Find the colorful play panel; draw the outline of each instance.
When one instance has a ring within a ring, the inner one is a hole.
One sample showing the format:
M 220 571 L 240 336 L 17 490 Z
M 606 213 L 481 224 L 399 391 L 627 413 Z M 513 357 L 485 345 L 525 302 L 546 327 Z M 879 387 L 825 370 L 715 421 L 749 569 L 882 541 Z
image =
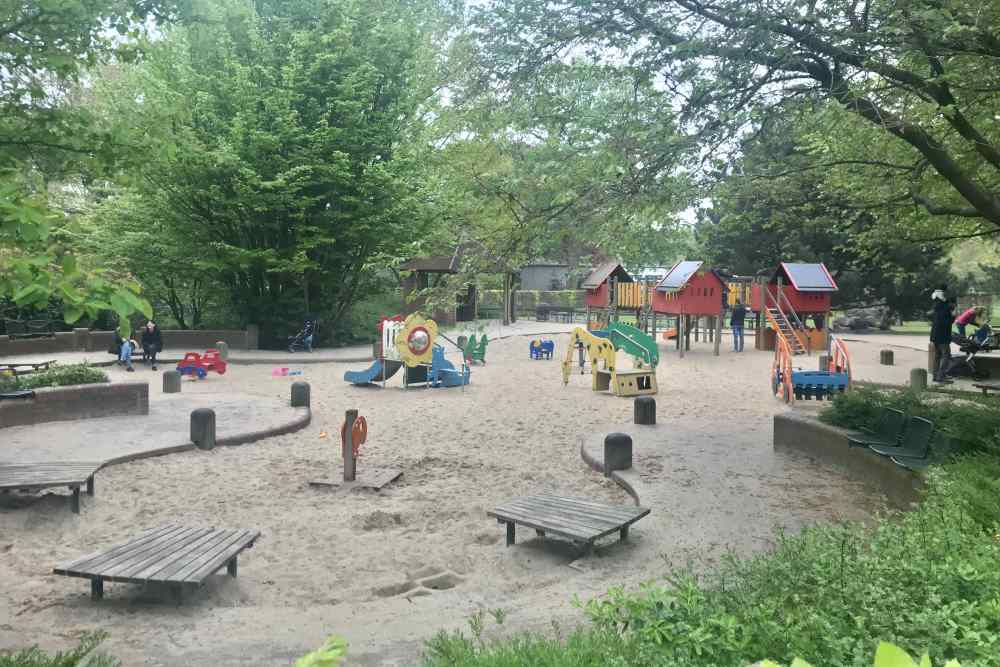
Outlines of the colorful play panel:
M 470 367 L 465 358 L 467 354 L 463 349 L 463 360 L 458 368 L 445 357 L 445 348 L 436 342 L 438 337 L 449 340 L 439 332 L 436 322 L 418 313 L 413 313 L 404 320 L 401 316 L 382 319 L 378 325 L 380 340 L 378 357 L 369 368 L 363 371 L 347 371 L 344 376 L 345 381 L 358 385 L 383 384 L 401 368 L 404 370 L 403 379 L 404 388 L 417 384 L 433 387 L 455 387 L 470 384 Z M 484 359 L 487 340 L 485 334 L 480 344 L 475 343 L 474 337 L 470 340 L 480 360 Z
M 636 328 L 620 322 L 612 322 L 606 330 L 589 331 L 578 326 L 571 334 L 566 357 L 562 363 L 563 383 L 567 385 L 573 369 L 573 350 L 579 349 L 579 367 L 582 375 L 586 359 L 590 359 L 593 391 L 610 391 L 617 396 L 637 396 L 657 393 L 656 366 L 660 360 L 655 339 Z M 633 369 L 618 369 L 615 355 L 620 348 L 633 358 Z

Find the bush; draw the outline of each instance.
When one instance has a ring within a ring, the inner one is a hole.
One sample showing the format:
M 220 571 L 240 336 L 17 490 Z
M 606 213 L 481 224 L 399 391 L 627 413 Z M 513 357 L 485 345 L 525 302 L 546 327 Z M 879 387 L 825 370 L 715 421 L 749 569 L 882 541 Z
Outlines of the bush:
M 374 294 L 354 304 L 346 317 L 327 326 L 332 332 L 332 338 L 339 343 L 372 342 L 378 338 L 377 325 L 381 317 L 389 317 L 401 314 L 403 310 L 403 301 L 397 292 L 381 294 Z M 324 318 L 321 324 L 330 321 Z
M 92 633 L 84 635 L 76 648 L 64 653 L 57 653 L 51 656 L 40 650 L 37 646 L 7 655 L 0 654 L 0 667 L 75 667 L 80 664 L 89 667 L 117 667 L 121 663 L 116 659 L 96 652 L 97 646 L 105 639 L 106 635 L 102 633 Z
M 110 382 L 107 374 L 103 371 L 85 364 L 75 364 L 63 366 L 53 366 L 47 370 L 16 377 L 6 376 L 0 379 L 0 391 L 14 391 L 31 390 L 40 388 L 102 383 Z
M 903 411 L 906 415 L 923 417 L 933 422 L 939 435 L 937 443 L 947 443 L 954 454 L 987 452 L 1000 457 L 1000 404 L 995 397 L 985 397 L 969 394 L 959 398 L 935 392 L 923 392 L 884 390 L 861 386 L 836 397 L 831 407 L 820 414 L 820 419 L 825 422 L 846 428 L 874 428 L 882 409 L 893 408 Z

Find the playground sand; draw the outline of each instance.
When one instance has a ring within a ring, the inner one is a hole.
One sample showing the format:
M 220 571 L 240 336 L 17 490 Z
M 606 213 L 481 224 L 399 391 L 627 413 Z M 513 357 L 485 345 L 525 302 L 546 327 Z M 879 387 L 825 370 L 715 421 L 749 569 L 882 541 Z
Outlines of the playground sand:
M 630 504 L 626 493 L 582 463 L 579 436 L 631 421 L 632 401 L 590 391 L 590 377 L 577 375 L 563 388 L 558 360 L 529 361 L 526 337 L 490 342 L 486 366 L 475 366 L 468 388 L 402 390 L 400 376 L 390 379 L 386 388 L 352 386 L 342 381 L 343 371 L 363 369 L 363 364 L 302 365 L 303 377 L 273 378 L 269 366 L 236 366 L 197 385 L 197 391 L 287 397 L 291 381 L 305 379 L 312 387 L 313 421 L 304 431 L 243 446 L 181 453 L 112 466 L 97 475 L 97 498 L 85 501 L 81 516 L 69 513 L 64 496 L 44 495 L 0 505 L 0 650 L 36 643 L 52 648 L 67 647 L 82 631 L 101 628 L 112 634 L 106 647 L 130 665 L 283 665 L 335 632 L 349 638 L 353 664 L 413 664 L 425 641 L 438 630 L 463 628 L 475 610 L 503 608 L 508 614 L 502 630 L 547 630 L 550 618 L 566 629 L 584 618 L 570 603 L 575 594 L 586 600 L 617 584 L 631 585 L 663 575 L 669 562 L 709 569 L 728 548 L 744 554 L 766 549 L 777 526 L 793 531 L 812 521 L 867 518 L 882 502 L 879 495 L 829 470 L 795 462 L 758 481 L 742 474 L 737 487 L 755 500 L 752 510 L 718 502 L 716 489 L 699 483 L 699 472 L 716 472 L 731 461 L 773 458 L 771 416 L 784 408 L 766 391 L 770 354 L 749 352 L 712 357 L 709 345 L 700 345 L 681 361 L 667 351 L 659 370 L 658 420 L 678 433 L 678 442 L 709 442 L 705 457 L 688 457 L 688 471 L 650 470 L 649 475 L 687 474 L 683 511 L 660 505 L 634 527 L 627 544 L 609 540 L 583 560 L 572 546 L 520 528 L 516 547 L 504 548 L 504 530 L 485 511 L 512 497 L 542 492 Z M 166 591 L 126 584 L 106 584 L 106 600 L 92 603 L 86 581 L 50 575 L 52 566 L 166 522 L 259 529 L 263 537 L 241 557 L 238 579 L 219 576 L 177 605 Z M 339 432 L 345 409 L 358 408 L 370 427 L 358 467 L 399 467 L 404 476 L 380 492 L 317 489 L 308 481 L 341 476 Z M 565 353 L 565 337 L 557 337 L 557 356 Z M 159 382 L 150 384 L 155 402 Z

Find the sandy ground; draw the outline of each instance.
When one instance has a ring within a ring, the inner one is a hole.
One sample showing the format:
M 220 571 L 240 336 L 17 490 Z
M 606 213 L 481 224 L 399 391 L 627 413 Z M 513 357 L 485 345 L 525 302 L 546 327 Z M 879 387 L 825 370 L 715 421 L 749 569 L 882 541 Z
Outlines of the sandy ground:
M 310 364 L 303 373 L 312 386 L 313 424 L 304 431 L 239 447 L 181 453 L 109 467 L 100 474 L 100 492 L 79 517 L 70 513 L 63 498 L 44 494 L 0 506 L 0 650 L 37 643 L 47 648 L 64 648 L 85 630 L 104 629 L 112 634 L 105 647 L 129 665 L 284 665 L 336 632 L 350 639 L 351 664 L 378 665 L 415 664 L 424 641 L 440 629 L 461 628 L 476 609 L 504 608 L 509 629 L 548 630 L 551 618 L 565 628 L 583 619 L 570 600 L 595 596 L 615 585 L 633 586 L 664 574 L 668 562 L 709 566 L 729 548 L 745 554 L 767 548 L 774 526 L 794 529 L 813 520 L 864 519 L 883 505 L 879 495 L 833 471 L 798 460 L 783 463 L 771 450 L 771 415 L 787 408 L 770 397 L 770 352 L 712 355 L 710 344 L 700 343 L 682 360 L 664 345 L 659 373 L 658 417 L 688 446 L 684 471 L 661 468 L 655 475 L 689 477 L 691 492 L 673 505 L 666 499 L 633 528 L 629 543 L 608 541 L 583 560 L 569 544 L 519 533 L 519 545 L 505 549 L 502 528 L 484 512 L 511 497 L 544 491 L 628 504 L 627 494 L 582 463 L 578 439 L 631 421 L 632 401 L 590 391 L 589 377 L 574 376 L 568 388 L 561 385 L 559 361 L 529 361 L 526 337 L 491 342 L 485 367 L 477 366 L 467 389 L 403 390 L 398 376 L 384 389 L 355 387 L 342 381 L 344 370 L 364 368 L 363 364 Z M 106 584 L 106 600 L 92 603 L 86 581 L 50 575 L 53 564 L 103 547 L 165 522 L 260 529 L 261 541 L 241 557 L 238 579 L 218 576 L 178 605 L 166 591 L 126 584 Z M 359 408 L 370 427 L 360 466 L 400 467 L 404 477 L 379 493 L 313 489 L 308 481 L 340 474 L 338 433 L 345 409 Z M 220 392 L 286 398 L 291 378 L 272 378 L 268 366 L 236 366 L 209 386 Z M 763 459 L 777 485 L 749 474 L 718 474 L 725 448 L 748 460 Z M 858 343 L 857 364 L 877 380 L 877 346 Z M 742 494 L 763 510 L 749 513 L 732 511 Z M 557 337 L 557 357 L 565 353 L 566 337 Z

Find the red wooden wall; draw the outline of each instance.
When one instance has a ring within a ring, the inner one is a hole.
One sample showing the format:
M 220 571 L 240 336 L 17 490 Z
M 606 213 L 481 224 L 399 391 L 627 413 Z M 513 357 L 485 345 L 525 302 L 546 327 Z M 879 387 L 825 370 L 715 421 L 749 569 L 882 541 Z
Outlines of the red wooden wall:
M 656 313 L 695 315 L 718 315 L 722 309 L 724 285 L 715 274 L 707 271 L 698 271 L 679 292 L 669 293 L 658 290 L 653 291 L 652 308 Z
M 828 313 L 831 309 L 831 292 L 801 292 L 786 284 L 781 289 L 797 314 Z M 758 312 L 762 307 L 762 286 L 754 283 L 752 293 L 751 309 Z M 768 285 L 772 294 L 776 294 L 777 284 Z

